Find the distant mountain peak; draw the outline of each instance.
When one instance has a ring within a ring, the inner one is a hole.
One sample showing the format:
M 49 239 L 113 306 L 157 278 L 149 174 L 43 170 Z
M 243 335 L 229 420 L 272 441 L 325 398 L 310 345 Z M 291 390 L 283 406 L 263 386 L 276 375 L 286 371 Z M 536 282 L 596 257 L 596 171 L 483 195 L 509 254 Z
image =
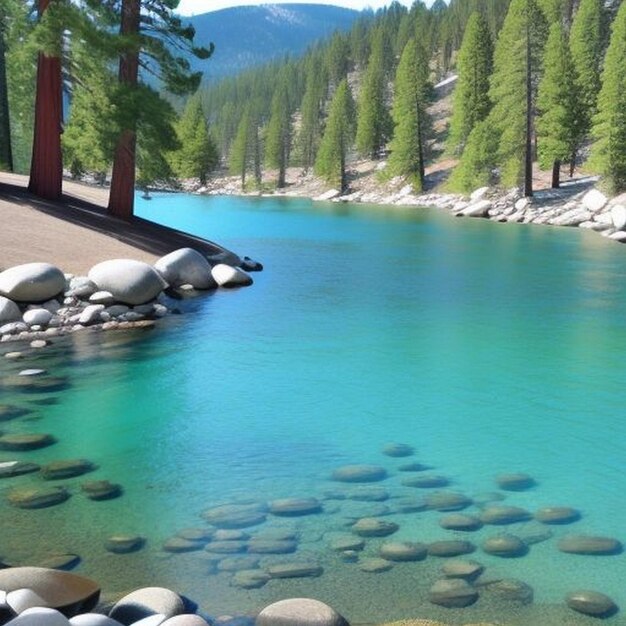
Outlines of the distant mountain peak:
M 231 7 L 186 18 L 196 29 L 195 45 L 206 45 L 210 42 L 215 43 L 215 53 L 208 61 L 200 63 L 194 59 L 190 59 L 194 70 L 202 70 L 206 80 L 213 81 L 286 55 L 298 56 L 316 41 L 327 37 L 337 30 L 348 31 L 360 13 L 354 10 L 331 5 L 317 4 L 281 4 L 270 3 L 262 5 Z

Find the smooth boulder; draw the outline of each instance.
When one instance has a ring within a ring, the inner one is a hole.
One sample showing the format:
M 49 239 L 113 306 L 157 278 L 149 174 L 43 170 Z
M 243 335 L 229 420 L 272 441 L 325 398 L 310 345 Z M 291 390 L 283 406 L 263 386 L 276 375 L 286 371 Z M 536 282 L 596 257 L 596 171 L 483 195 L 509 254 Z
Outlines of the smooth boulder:
M 613 555 L 621 553 L 623 549 L 622 543 L 616 539 L 608 537 L 584 535 L 569 535 L 562 538 L 558 544 L 558 549 L 563 552 L 572 554 L 587 555 Z
M 66 617 L 60 612 L 50 608 L 44 607 L 34 607 L 27 610 L 9 622 L 10 626 L 68 626 L 70 623 Z
M 288 498 L 271 501 L 269 504 L 269 512 L 274 515 L 279 516 L 300 516 L 318 513 L 322 511 L 321 503 L 315 498 Z
M 610 597 L 600 592 L 585 590 L 581 590 L 569 593 L 565 598 L 567 606 L 580 613 L 597 617 L 607 617 L 615 613 L 618 607 Z
M 523 473 L 512 473 L 508 474 L 501 474 L 496 477 L 496 482 L 499 488 L 508 491 L 521 491 L 529 489 L 536 486 L 536 482 L 530 475 Z
M 154 266 L 168 284 L 174 287 L 178 287 L 184 284 L 192 285 L 194 289 L 207 290 L 218 286 L 212 275 L 211 266 L 205 257 L 197 251 L 191 248 L 181 248 L 159 259 Z
M 211 273 L 213 278 L 220 287 L 238 287 L 251 285 L 253 282 L 252 278 L 244 271 L 234 267 L 224 264 L 217 264 L 212 268 Z
M 182 598 L 176 593 L 168 589 L 160 587 L 147 587 L 132 592 L 121 599 L 115 604 L 109 614 L 111 618 L 126 626 L 148 617 L 156 615 L 162 615 L 168 618 L 184 613 L 185 607 Z
M 62 487 L 23 487 L 12 490 L 7 496 L 8 502 L 13 506 L 24 509 L 37 509 L 50 507 L 65 502 L 70 496 L 69 492 Z
M 322 575 L 323 569 L 320 565 L 314 562 L 297 561 L 272 565 L 267 568 L 267 572 L 271 578 L 289 578 L 316 577 Z
M 486 524 L 497 525 L 504 525 L 527 521 L 531 517 L 528 511 L 518 507 L 499 505 L 491 505 L 482 510 L 481 521 Z
M 29 263 L 10 268 L 0 273 L 0 294 L 16 302 L 27 302 L 31 303 L 42 302 L 52 299 L 64 290 L 66 283 L 64 274 L 59 268 L 47 263 Z
M 348 626 L 348 622 L 331 607 L 318 600 L 306 598 L 292 598 L 273 603 L 262 610 L 256 620 L 256 626 Z
M 362 537 L 382 537 L 390 535 L 396 532 L 400 527 L 394 522 L 376 518 L 362 518 L 352 525 L 352 532 Z
M 537 510 L 534 515 L 534 519 L 544 524 L 568 524 L 577 521 L 581 518 L 581 513 L 576 509 L 569 507 L 544 507 L 544 508 Z
M 9 299 L 3 296 L 0 296 L 0 325 L 11 322 L 17 321 L 21 319 L 22 315 L 20 310 L 16 303 Z
M 400 443 L 388 443 L 383 447 L 382 452 L 383 454 L 391 457 L 398 458 L 410 456 L 414 454 L 414 448 L 408 444 Z
M 478 591 L 464 579 L 454 578 L 447 578 L 436 581 L 429 590 L 429 602 L 449 608 L 463 608 L 475 603 L 478 598 Z
M 379 555 L 384 559 L 391 561 L 397 561 L 401 562 L 412 561 L 419 561 L 425 559 L 427 555 L 427 546 L 423 544 L 414 542 L 384 542 L 379 550 Z
M 162 290 L 168 286 L 166 282 L 154 268 L 146 263 L 128 259 L 115 259 L 96 264 L 89 272 L 89 277 L 98 287 L 98 291 L 109 291 L 117 301 L 130 305 L 140 305 L 154 299 Z
M 445 557 L 443 558 L 455 557 L 471 553 L 475 551 L 475 546 L 470 542 L 462 540 L 444 540 L 430 543 L 428 546 L 428 556 Z
M 16 567 L 0 570 L 0 588 L 8 593 L 20 589 L 30 589 L 45 601 L 47 607 L 56 609 L 69 616 L 89 611 L 97 604 L 100 594 L 100 588 L 96 582 L 87 578 L 58 570 L 36 567 Z
M 387 478 L 387 471 L 382 467 L 374 465 L 347 465 L 334 470 L 332 474 L 332 480 L 341 482 L 358 483 L 377 482 Z
M 487 553 L 496 556 L 507 558 L 514 558 L 524 556 L 528 551 L 528 545 L 518 537 L 510 534 L 503 534 L 486 539 L 482 546 L 483 550 Z
M 268 509 L 266 503 L 256 502 L 251 503 L 240 503 L 221 505 L 216 506 L 206 510 L 202 513 L 202 517 L 210 524 L 218 528 L 227 529 L 234 529 L 245 528 L 258 525 L 265 521 Z

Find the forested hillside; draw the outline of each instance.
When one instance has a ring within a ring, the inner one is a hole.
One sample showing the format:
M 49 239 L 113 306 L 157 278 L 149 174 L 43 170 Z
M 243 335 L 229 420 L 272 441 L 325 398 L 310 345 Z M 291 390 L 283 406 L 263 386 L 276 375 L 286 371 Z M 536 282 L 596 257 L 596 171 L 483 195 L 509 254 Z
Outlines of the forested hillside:
M 188 18 L 196 32 L 195 41 L 201 45 L 208 45 L 211 41 L 216 47 L 210 63 L 200 63 L 191 58 L 193 69 L 203 71 L 203 82 L 210 82 L 287 55 L 299 56 L 314 42 L 329 36 L 335 31 L 347 31 L 359 15 L 357 11 L 336 6 L 309 4 L 265 4 L 267 5 L 235 7 L 206 13 Z
M 0 163 L 11 163 L 20 172 L 28 169 L 33 123 L 33 97 L 37 52 L 47 47 L 46 32 L 63 32 L 63 83 L 73 102 L 63 132 L 63 164 L 75 176 L 91 175 L 104 182 L 113 169 L 122 129 L 131 130 L 137 147 L 137 181 L 141 188 L 155 183 L 173 185 L 182 178 L 203 181 L 216 169 L 239 177 L 243 188 L 285 187 L 289 166 L 317 175 L 329 185 L 345 191 L 351 184 L 350 170 L 359 158 L 375 162 L 380 181 L 392 179 L 411 184 L 416 193 L 433 182 L 424 176 L 433 163 L 446 159 L 447 189 L 466 192 L 483 185 L 519 186 L 527 196 L 533 194 L 532 170 L 551 171 L 552 186 L 558 187 L 562 177 L 581 167 L 602 175 L 605 188 L 614 193 L 626 189 L 626 3 L 614 0 L 452 0 L 449 5 L 438 0 L 429 8 L 418 1 L 408 8 L 396 2 L 379 12 L 360 15 L 351 28 L 314 44 L 301 57 L 286 57 L 203 87 L 184 99 L 201 79 L 185 57 L 175 57 L 151 31 L 159 14 L 153 12 L 153 0 L 132 0 L 140 8 L 141 42 L 137 85 L 118 85 L 114 60 L 118 44 L 101 47 L 97 40 L 113 36 L 97 0 L 50 0 L 51 4 L 84 16 L 75 24 L 36 24 L 23 1 L 9 0 L 0 6 L 0 82 L 6 69 L 8 99 L 0 101 Z M 207 72 L 213 59 L 201 60 L 210 52 L 190 43 L 195 33 L 169 13 L 163 36 L 177 35 Z M 456 76 L 451 117 L 433 117 L 434 83 L 452 75 Z M 165 100 L 152 89 L 158 83 L 177 98 Z M 98 30 L 91 43 L 82 24 Z

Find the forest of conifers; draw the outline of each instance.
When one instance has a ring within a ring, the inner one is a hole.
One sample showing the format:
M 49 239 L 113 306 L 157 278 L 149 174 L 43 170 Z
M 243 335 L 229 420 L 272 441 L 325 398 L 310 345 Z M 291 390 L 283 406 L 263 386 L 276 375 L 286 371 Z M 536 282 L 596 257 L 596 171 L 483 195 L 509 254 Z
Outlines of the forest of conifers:
M 263 171 L 271 171 L 276 187 L 284 186 L 289 165 L 313 171 L 331 185 L 347 189 L 349 164 L 354 158 L 385 159 L 384 176 L 402 176 L 418 191 L 423 187 L 426 164 L 436 156 L 432 151 L 433 128 L 428 111 L 434 97 L 433 84 L 452 74 L 458 75 L 444 153 L 457 164 L 446 184 L 450 190 L 466 192 L 485 184 L 518 185 L 531 196 L 533 167 L 552 171 L 552 186 L 559 186 L 562 168 L 571 173 L 579 165 L 602 175 L 605 188 L 613 194 L 626 189 L 626 3 L 615 0 L 473 0 L 436 1 L 430 8 L 418 1 L 409 9 L 395 2 L 386 9 L 361 16 L 348 33 L 338 33 L 312 47 L 303 57 L 283 59 L 194 91 L 199 77 L 190 75 L 186 61 L 176 56 L 181 40 L 192 50 L 192 35 L 171 13 L 173 1 L 112 0 L 101 3 L 86 1 L 80 4 L 91 25 L 86 30 L 79 18 L 64 26 L 60 52 L 70 104 L 62 138 L 64 167 L 73 174 L 94 173 L 103 178 L 114 168 L 124 130 L 132 129 L 137 139 L 137 181 L 142 186 L 194 177 L 203 183 L 212 170 L 223 165 L 247 187 L 261 185 Z M 14 169 L 25 172 L 30 165 L 37 51 L 45 50 L 57 29 L 32 19 L 22 1 L 10 0 L 0 19 L 0 61 L 5 54 Z M 123 84 L 121 67 L 114 65 L 115 55 L 127 56 L 128 38 L 101 37 L 120 24 L 123 6 L 134 2 L 143 10 L 138 44 L 140 77 L 137 85 Z M 156 19 L 151 11 L 155 4 L 162 5 Z M 108 13 L 94 9 L 95 5 L 108 6 Z M 168 72 L 179 80 L 162 81 Z M 93 37 L 107 40 L 94 46 Z

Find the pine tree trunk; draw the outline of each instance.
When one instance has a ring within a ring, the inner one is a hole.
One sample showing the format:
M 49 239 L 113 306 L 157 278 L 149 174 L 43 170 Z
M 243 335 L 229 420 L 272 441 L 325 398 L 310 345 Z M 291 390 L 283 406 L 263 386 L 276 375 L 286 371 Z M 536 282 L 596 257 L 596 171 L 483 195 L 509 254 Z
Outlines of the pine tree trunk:
M 533 197 L 532 176 L 532 107 L 531 52 L 530 29 L 530 11 L 527 10 L 526 29 L 526 129 L 524 179 L 524 197 Z
M 0 15 L 0 167 L 4 167 L 9 171 L 13 171 L 14 167 L 12 151 L 9 108 L 7 79 L 6 70 L 4 24 Z
M 347 186 L 346 165 L 346 151 L 342 137 L 340 148 L 340 185 L 341 189 L 340 190 L 342 194 L 347 191 L 348 185 Z
M 59 57 L 49 57 L 40 52 L 38 58 L 36 90 L 34 134 L 29 184 L 28 188 L 31 193 L 46 199 L 56 200 L 60 198 L 62 193 L 62 160 L 61 143 L 62 121 L 62 91 L 61 62 Z M 48 7 L 51 0 L 39 0 L 38 8 L 40 18 Z
M 560 186 L 560 176 L 561 160 L 555 160 L 553 164 L 552 175 L 552 180 L 551 187 L 554 189 L 558 189 Z
M 569 173 L 569 177 L 573 179 L 576 164 L 577 152 L 575 149 L 572 153 L 570 162 Z
M 136 127 L 122 130 L 118 139 L 115 151 L 110 193 L 108 207 L 108 214 L 124 219 L 131 219 L 133 215 L 134 203 L 136 156 Z M 120 84 L 134 87 L 138 84 L 139 50 L 129 50 L 120 56 L 118 80 Z M 120 35 L 138 35 L 140 24 L 140 0 L 123 0 Z
M 262 182 L 261 157 L 260 140 L 258 130 L 258 126 L 255 126 L 254 135 L 254 169 L 255 181 L 258 187 L 260 187 Z

